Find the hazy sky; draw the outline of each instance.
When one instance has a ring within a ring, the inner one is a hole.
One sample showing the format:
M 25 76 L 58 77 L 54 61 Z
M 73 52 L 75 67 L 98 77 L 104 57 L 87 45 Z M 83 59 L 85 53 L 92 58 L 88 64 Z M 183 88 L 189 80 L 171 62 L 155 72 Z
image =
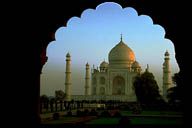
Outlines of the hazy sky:
M 84 94 L 85 72 L 85 64 L 88 62 L 90 66 L 94 65 L 99 67 L 100 63 L 104 60 L 108 62 L 108 54 L 115 45 L 119 43 L 120 39 L 121 32 L 123 36 L 123 42 L 125 43 L 134 51 L 136 59 L 140 64 L 144 72 L 148 63 L 149 65 L 150 71 L 154 74 L 160 88 L 161 88 L 162 84 L 162 65 L 164 61 L 164 54 L 167 49 L 170 53 L 171 73 L 172 75 L 180 70 L 179 69 L 175 59 L 174 45 L 172 44 L 171 40 L 164 38 L 165 34 L 164 27 L 157 24 L 153 24 L 152 18 L 146 15 L 138 15 L 136 10 L 130 7 L 122 8 L 119 4 L 111 2 L 106 2 L 99 5 L 94 9 L 87 9 L 83 11 L 80 18 L 76 17 L 72 17 L 67 23 L 67 27 L 61 27 L 56 31 L 55 36 L 56 40 L 50 43 L 47 49 L 48 62 L 44 66 L 41 77 L 41 94 L 51 95 L 55 95 L 55 90 L 64 90 L 65 74 L 65 57 L 68 51 L 71 55 L 72 80 L 71 93 L 74 95 Z

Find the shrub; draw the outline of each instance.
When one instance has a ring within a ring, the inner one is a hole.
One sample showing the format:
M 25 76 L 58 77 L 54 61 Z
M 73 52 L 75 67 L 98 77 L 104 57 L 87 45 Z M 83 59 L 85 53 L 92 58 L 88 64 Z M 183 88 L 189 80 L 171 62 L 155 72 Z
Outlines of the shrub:
M 114 106 L 107 106 L 107 110 L 114 110 Z
M 76 116 L 79 117 L 83 116 L 82 115 L 82 112 L 79 110 L 76 111 Z
M 115 112 L 114 117 L 121 117 L 121 113 L 119 112 Z
M 70 111 L 68 111 L 67 114 L 67 116 L 72 116 L 72 112 Z
M 132 110 L 132 114 L 141 114 L 142 112 L 142 110 L 138 108 L 136 108 Z
M 89 110 L 87 109 L 84 110 L 84 115 L 87 116 L 89 112 Z
M 53 115 L 53 119 L 56 120 L 58 120 L 60 115 L 58 114 L 60 113 L 54 113 Z
M 100 116 L 103 117 L 110 117 L 112 115 L 107 111 L 103 111 Z
M 132 113 L 135 114 L 141 114 L 142 110 L 141 105 L 140 104 L 136 104 L 132 106 Z
M 95 109 L 92 109 L 90 113 L 89 111 L 89 115 L 92 116 L 97 116 L 98 114 Z

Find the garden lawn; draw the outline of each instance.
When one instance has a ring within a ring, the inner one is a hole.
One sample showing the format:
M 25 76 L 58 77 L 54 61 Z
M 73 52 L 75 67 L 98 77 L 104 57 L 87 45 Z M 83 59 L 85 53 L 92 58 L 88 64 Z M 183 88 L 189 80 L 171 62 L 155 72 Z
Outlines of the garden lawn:
M 140 114 L 144 114 L 155 115 L 166 115 L 164 114 L 169 115 L 181 115 L 182 113 L 182 112 L 168 111 L 144 111 Z
M 182 112 L 168 111 L 142 111 L 141 114 L 137 114 L 142 116 L 143 115 L 182 115 Z M 132 112 L 130 111 L 120 110 L 121 115 L 124 116 L 128 116 L 132 115 Z
M 183 124 L 183 120 L 182 119 L 174 118 L 157 118 L 141 117 L 131 117 L 130 120 L 131 124 L 155 124 L 159 125 L 160 124 L 164 124 L 166 125 L 169 124 L 167 125 L 172 124 Z M 88 124 L 118 124 L 120 119 L 121 118 L 110 118 L 104 117 L 106 118 L 101 118 L 89 121 L 89 122 L 86 123 Z
M 107 117 L 103 117 L 98 119 L 92 120 L 86 123 L 87 124 L 118 124 L 119 123 L 119 119 L 121 118 L 111 118 Z
M 183 124 L 183 120 L 180 118 L 157 118 L 143 117 L 132 117 L 131 119 L 130 117 L 131 124 L 166 124 L 164 125 L 171 124 Z
M 124 116 L 128 116 L 132 114 L 132 112 L 130 111 L 126 111 L 120 110 L 121 115 Z

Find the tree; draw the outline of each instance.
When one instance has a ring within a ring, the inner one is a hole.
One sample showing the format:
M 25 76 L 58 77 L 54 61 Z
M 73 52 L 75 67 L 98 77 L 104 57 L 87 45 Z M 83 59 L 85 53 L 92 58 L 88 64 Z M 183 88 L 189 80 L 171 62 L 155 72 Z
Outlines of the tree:
M 172 80 L 175 85 L 177 86 L 181 86 L 181 78 L 179 73 L 175 73 L 173 77 L 172 75 Z
M 95 109 L 91 109 L 91 111 L 89 113 L 90 116 L 97 116 L 98 114 Z
M 111 114 L 107 111 L 106 110 L 100 113 L 102 114 L 99 116 L 104 117 L 111 117 Z
M 172 79 L 173 83 L 177 86 L 169 88 L 167 91 L 167 96 L 169 104 L 175 106 L 177 103 L 176 102 L 180 103 L 182 99 L 182 87 L 181 78 L 179 73 L 175 73 L 173 77 L 172 75 Z
M 54 104 L 56 100 L 56 98 L 51 98 L 50 100 L 50 104 L 51 112 L 53 112 L 54 108 Z
M 142 74 L 140 74 L 137 76 L 135 78 L 133 85 L 137 98 L 138 101 L 142 104 L 153 104 L 157 102 L 158 100 L 162 99 L 159 93 L 159 88 L 153 74 L 147 71 Z
M 47 102 L 45 101 L 49 100 L 47 95 L 44 95 L 40 96 L 40 101 L 43 102 Z
M 40 98 L 41 106 L 43 103 L 43 108 L 46 108 L 47 112 L 48 110 L 49 99 L 47 95 L 44 95 L 40 96 Z M 42 111 L 42 110 L 41 109 L 41 111 Z
M 64 100 L 65 96 L 66 96 L 64 92 L 62 90 L 58 90 L 56 91 L 55 92 L 55 96 L 57 100 Z

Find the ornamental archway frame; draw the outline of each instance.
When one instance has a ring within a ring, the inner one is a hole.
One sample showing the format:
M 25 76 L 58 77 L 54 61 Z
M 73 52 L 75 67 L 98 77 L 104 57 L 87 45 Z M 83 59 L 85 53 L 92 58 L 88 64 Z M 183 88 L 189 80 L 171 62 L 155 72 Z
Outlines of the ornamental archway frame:
M 178 20 L 176 21 L 177 17 L 173 17 L 175 16 L 173 14 L 170 18 L 170 13 L 172 14 L 173 12 L 167 13 L 170 11 L 170 6 L 169 4 L 165 2 L 157 3 L 153 4 L 145 2 L 124 1 L 119 1 L 111 0 L 111 2 L 115 2 L 119 4 L 124 8 L 125 7 L 132 7 L 137 10 L 138 13 L 148 15 L 152 18 L 154 23 L 158 23 L 160 25 L 164 28 L 166 32 L 165 37 L 166 38 L 170 39 L 173 43 L 175 47 L 176 59 L 180 69 L 180 73 L 182 77 L 182 75 L 184 70 L 184 61 L 182 57 L 183 52 L 182 51 L 182 47 L 180 43 L 179 45 L 179 41 L 181 41 L 180 36 L 181 32 L 175 33 L 175 27 L 172 22 L 179 22 Z M 37 104 L 36 105 L 36 108 L 33 110 L 37 112 L 32 114 L 35 114 L 31 116 L 36 117 L 39 119 L 40 116 L 39 105 L 40 90 L 37 89 L 40 89 L 40 76 L 42 69 L 46 62 L 48 58 L 46 55 L 47 46 L 48 46 L 50 42 L 54 41 L 55 39 L 54 35 L 57 29 L 62 26 L 66 26 L 67 21 L 71 18 L 71 17 L 76 16 L 80 17 L 81 13 L 86 9 L 90 8 L 94 9 L 98 5 L 104 2 L 106 2 L 109 0 L 102 0 L 98 1 L 94 1 L 88 2 L 86 0 L 86 4 L 82 2 L 77 6 L 82 5 L 84 5 L 75 11 L 69 14 L 67 10 L 65 12 L 70 15 L 68 15 L 64 18 L 62 19 L 52 20 L 44 19 L 44 20 L 49 22 L 42 24 L 42 29 L 48 27 L 48 29 L 43 30 L 40 32 L 45 33 L 39 39 L 41 43 L 40 49 L 39 70 L 38 68 L 39 74 L 39 79 L 37 76 L 37 84 L 31 86 L 35 86 L 38 88 L 33 88 L 35 93 L 32 96 L 34 100 L 33 105 Z M 161 5 L 167 5 L 166 7 L 164 6 L 163 11 L 159 12 Z M 172 10 L 176 11 L 177 7 L 174 8 L 172 5 Z

